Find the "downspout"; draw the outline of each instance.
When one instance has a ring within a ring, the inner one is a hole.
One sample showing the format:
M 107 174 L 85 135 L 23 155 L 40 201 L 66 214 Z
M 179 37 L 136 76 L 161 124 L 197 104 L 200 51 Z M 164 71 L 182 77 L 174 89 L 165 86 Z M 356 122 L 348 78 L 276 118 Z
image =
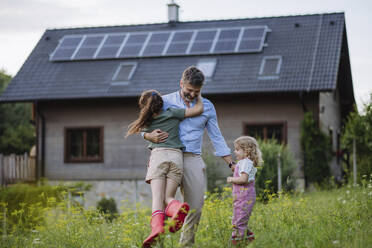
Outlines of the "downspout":
M 304 113 L 308 112 L 308 109 L 305 103 L 304 97 L 305 93 L 304 91 L 300 91 L 299 93 L 299 97 L 302 107 Z
M 35 101 L 36 109 L 37 114 L 41 121 L 41 142 L 40 147 L 41 153 L 37 152 L 37 162 L 39 163 L 40 160 L 40 165 L 37 166 L 39 169 L 37 173 L 37 180 L 44 177 L 45 175 L 44 170 L 45 172 L 45 118 L 43 114 L 41 113 L 38 101 Z M 39 118 L 37 118 L 37 150 L 39 147 Z M 39 160 L 39 153 L 41 157 Z
M 304 97 L 305 93 L 304 91 L 300 91 L 299 93 L 299 97 L 302 107 L 302 109 L 305 115 L 308 111 L 308 109 L 305 103 Z M 304 187 L 307 188 L 307 181 L 308 181 L 306 177 L 305 170 L 306 156 L 304 151 L 302 151 L 303 154 L 303 168 L 302 168 L 304 183 Z M 302 148 L 300 149 L 302 150 Z

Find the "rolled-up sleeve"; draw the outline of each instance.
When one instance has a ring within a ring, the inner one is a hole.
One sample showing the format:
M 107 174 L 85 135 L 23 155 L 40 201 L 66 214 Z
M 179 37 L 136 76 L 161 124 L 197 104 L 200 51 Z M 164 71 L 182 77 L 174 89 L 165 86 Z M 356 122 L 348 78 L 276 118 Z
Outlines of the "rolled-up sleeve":
M 227 145 L 223 136 L 222 135 L 218 125 L 217 116 L 215 109 L 212 103 L 210 103 L 211 105 L 211 109 L 210 109 L 208 114 L 210 115 L 206 125 L 207 132 L 210 139 L 214 147 L 215 151 L 214 155 L 222 157 L 222 156 L 226 156 L 231 154 L 231 150 L 230 149 Z

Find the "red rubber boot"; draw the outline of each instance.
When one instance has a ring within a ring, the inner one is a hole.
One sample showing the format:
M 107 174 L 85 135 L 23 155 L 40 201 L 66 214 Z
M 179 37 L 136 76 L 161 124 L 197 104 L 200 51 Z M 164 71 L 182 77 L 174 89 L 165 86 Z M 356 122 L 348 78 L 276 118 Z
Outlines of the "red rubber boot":
M 171 217 L 170 225 L 169 227 L 169 231 L 173 233 L 181 229 L 185 219 L 188 213 L 190 208 L 188 204 L 186 202 L 182 203 L 175 199 L 170 202 L 166 208 L 165 212 L 166 216 Z
M 160 211 L 155 211 L 152 216 L 151 223 L 150 221 L 151 228 L 152 230 L 150 235 L 144 240 L 143 245 L 144 248 L 149 248 L 156 243 L 156 239 L 159 235 L 164 233 L 164 219 L 165 215 L 164 212 Z

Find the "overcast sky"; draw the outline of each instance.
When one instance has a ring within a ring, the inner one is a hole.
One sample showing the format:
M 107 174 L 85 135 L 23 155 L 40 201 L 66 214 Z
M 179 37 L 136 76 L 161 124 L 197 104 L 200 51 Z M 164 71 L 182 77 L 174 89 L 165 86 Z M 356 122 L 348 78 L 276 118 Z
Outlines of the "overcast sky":
M 74 0 L 0 0 L 0 68 L 12 76 L 16 74 L 46 29 L 55 28 L 117 25 L 130 24 L 142 24 L 167 22 L 167 4 L 171 0 L 84 0 L 80 1 Z M 180 6 L 180 21 L 228 19 L 307 14 L 338 12 L 345 12 L 355 97 L 360 108 L 362 102 L 366 102 L 372 92 L 372 81 L 369 73 L 372 69 L 372 0 L 315 0 L 309 1 L 299 0 L 185 0 L 175 0 Z

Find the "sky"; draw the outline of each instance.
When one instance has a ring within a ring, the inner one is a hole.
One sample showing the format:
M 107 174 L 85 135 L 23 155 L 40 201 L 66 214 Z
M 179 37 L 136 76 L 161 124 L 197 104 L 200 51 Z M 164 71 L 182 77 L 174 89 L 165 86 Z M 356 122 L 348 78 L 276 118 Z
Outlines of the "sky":
M 0 69 L 13 76 L 17 73 L 46 29 L 78 27 L 101 26 L 160 23 L 167 22 L 167 5 L 171 0 L 83 0 L 79 1 L 73 0 L 0 0 Z M 370 72 L 372 68 L 372 0 L 315 0 L 309 1 L 299 0 L 177 0 L 175 2 L 180 5 L 180 21 L 214 20 L 295 15 L 344 12 L 346 17 L 346 25 L 354 88 L 354 95 L 360 111 L 363 104 L 368 101 L 372 92 L 372 82 Z

